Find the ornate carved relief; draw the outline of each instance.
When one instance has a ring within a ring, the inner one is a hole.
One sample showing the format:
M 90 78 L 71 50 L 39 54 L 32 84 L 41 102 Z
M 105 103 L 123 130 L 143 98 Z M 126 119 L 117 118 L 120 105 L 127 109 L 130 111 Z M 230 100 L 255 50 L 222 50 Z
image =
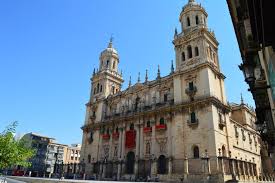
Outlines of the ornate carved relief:
M 168 138 L 166 137 L 162 137 L 160 138 L 156 138 L 156 140 L 159 145 L 160 149 L 160 153 L 162 154 L 166 154 L 167 152 L 167 144 Z

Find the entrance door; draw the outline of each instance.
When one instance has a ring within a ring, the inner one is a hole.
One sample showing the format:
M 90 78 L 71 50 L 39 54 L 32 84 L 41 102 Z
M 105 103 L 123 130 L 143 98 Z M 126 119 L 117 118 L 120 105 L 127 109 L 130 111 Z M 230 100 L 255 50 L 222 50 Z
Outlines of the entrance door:
M 135 156 L 134 152 L 130 152 L 127 154 L 126 167 L 127 169 L 126 170 L 127 174 L 134 174 L 134 170 Z
M 158 160 L 158 174 L 165 174 L 166 172 L 166 159 L 164 155 L 161 155 Z

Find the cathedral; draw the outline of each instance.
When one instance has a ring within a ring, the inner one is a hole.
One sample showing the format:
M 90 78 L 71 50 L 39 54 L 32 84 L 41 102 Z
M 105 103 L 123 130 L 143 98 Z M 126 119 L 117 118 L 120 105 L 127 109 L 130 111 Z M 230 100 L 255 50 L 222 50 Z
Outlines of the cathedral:
M 175 31 L 173 42 L 175 53 L 175 69 L 172 62 L 170 75 L 161 77 L 159 69 L 156 80 L 148 80 L 147 72 L 144 82 L 139 79 L 137 83 L 128 85 L 126 89 L 122 91 L 123 78 L 118 69 L 120 61 L 119 56 L 111 40 L 107 48 L 100 54 L 99 69 L 94 71 L 91 81 L 91 93 L 89 101 L 86 105 L 86 113 L 85 122 L 82 128 L 83 134 L 81 157 L 85 164 L 85 174 L 87 179 L 94 177 L 103 180 L 143 180 L 147 179 L 163 181 L 175 181 L 198 182 L 209 179 L 213 182 L 225 182 L 229 180 L 240 180 L 250 182 L 257 179 L 262 174 L 261 145 L 261 139 L 255 128 L 256 115 L 254 111 L 241 100 L 240 104 L 231 103 L 227 101 L 224 84 L 225 76 L 221 73 L 218 54 L 218 42 L 213 32 L 208 29 L 207 22 L 208 14 L 202 6 L 193 0 L 189 0 L 183 8 L 179 18 L 181 25 L 181 32 Z

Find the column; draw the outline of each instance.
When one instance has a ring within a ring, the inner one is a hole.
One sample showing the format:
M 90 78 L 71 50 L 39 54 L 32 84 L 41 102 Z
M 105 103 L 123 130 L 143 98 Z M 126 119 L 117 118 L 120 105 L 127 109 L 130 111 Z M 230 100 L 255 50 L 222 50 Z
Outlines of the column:
M 172 174 L 172 157 L 169 157 L 168 168 L 168 175 L 171 176 Z
M 119 131 L 119 141 L 118 154 L 119 160 L 118 165 L 117 176 L 117 180 L 120 180 L 121 174 L 121 161 L 123 157 L 122 155 L 122 151 L 123 143 L 122 145 L 123 132 L 123 128 L 120 128 Z
M 167 128 L 168 134 L 168 155 L 169 157 L 173 157 L 172 152 L 172 118 L 171 116 L 169 123 L 168 121 L 167 126 L 168 130 Z
M 140 150 L 139 152 L 140 148 L 140 124 L 138 124 L 135 126 L 136 134 L 136 156 L 135 160 L 134 171 L 135 177 L 138 177 L 138 172 L 139 174 L 138 169 L 138 164 L 139 160 L 140 156 L 139 158 Z
M 153 177 L 157 175 L 157 174 L 156 170 L 157 171 L 155 167 L 156 167 L 156 159 L 155 155 L 156 156 L 155 152 L 156 140 L 155 135 L 156 137 L 155 132 L 155 128 L 156 122 L 155 120 L 155 124 L 152 125 L 152 143 L 151 154 L 155 156 L 152 157 L 151 170 L 151 177 Z M 156 118 L 155 119 L 156 121 Z
M 102 175 L 103 173 L 102 177 L 105 178 L 106 178 L 106 163 L 104 163 L 103 166 L 103 172 Z
M 140 126 L 138 123 L 135 127 L 136 135 L 136 157 L 140 158 L 139 157 L 139 149 L 140 145 L 139 147 L 140 143 Z
M 143 159 L 144 158 L 143 154 L 144 150 L 144 139 L 143 135 L 144 137 L 143 130 L 143 124 L 144 120 L 143 120 L 140 125 L 140 144 L 139 155 L 140 159 Z
M 103 162 L 100 162 L 99 173 L 100 180 L 103 176 Z
M 189 173 L 189 164 L 188 159 L 186 156 L 184 159 L 184 180 L 186 180 Z
M 245 180 L 246 178 L 246 171 L 245 162 L 243 161 L 242 160 L 241 165 L 243 168 L 243 174 Z
M 200 159 L 203 161 L 205 173 L 206 175 L 210 175 L 211 173 L 210 164 L 209 157 L 207 156 Z M 207 155 L 207 152 L 206 153 Z
M 235 172 L 237 176 L 240 176 L 240 172 L 239 168 L 238 161 L 237 159 L 234 160 L 235 164 L 234 162 L 235 166 Z
M 113 146 L 112 148 L 113 143 L 113 139 L 112 134 L 110 131 L 109 147 L 109 158 L 107 159 L 112 160 L 113 156 L 112 152 Z M 113 130 L 109 130 L 111 131 Z
M 232 158 L 230 158 L 230 160 L 231 172 L 233 179 L 236 179 L 236 175 L 235 164 L 235 160 Z
M 223 157 L 218 157 L 219 163 L 219 167 L 220 173 L 224 174 L 225 173 L 224 166 L 224 162 Z
M 212 174 L 211 173 L 210 159 L 208 156 L 206 159 L 206 166 L 208 167 L 206 167 L 208 175 Z
M 122 136 L 122 145 L 121 143 L 122 147 L 121 158 L 122 163 L 121 168 L 121 177 L 124 173 L 125 169 L 125 160 L 126 162 L 125 155 L 125 135 L 126 127 L 123 127 Z
M 119 181 L 121 176 L 121 161 L 119 161 L 118 164 L 117 177 L 118 182 Z
M 91 165 L 91 175 L 93 175 L 94 171 L 94 162 L 92 162 Z

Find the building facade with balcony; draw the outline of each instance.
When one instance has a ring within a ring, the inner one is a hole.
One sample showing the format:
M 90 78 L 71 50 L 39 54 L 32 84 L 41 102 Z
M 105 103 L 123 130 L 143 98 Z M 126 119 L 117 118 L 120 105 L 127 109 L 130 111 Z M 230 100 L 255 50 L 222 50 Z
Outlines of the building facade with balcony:
M 48 148 L 50 144 L 55 139 L 53 138 L 52 138 L 44 136 L 34 133 L 27 133 L 21 138 L 26 142 L 26 146 L 31 147 L 31 148 L 36 150 L 36 154 L 29 160 L 31 163 L 31 167 L 28 167 L 26 171 L 31 172 L 31 176 L 36 177 L 42 177 L 46 175 L 47 174 L 48 162 L 47 160 L 48 156 Z
M 274 0 L 253 0 L 249 1 L 243 0 L 227 0 L 229 9 L 239 46 L 243 62 L 240 65 L 240 69 L 243 71 L 246 83 L 249 85 L 249 90 L 252 94 L 256 108 L 258 130 L 260 131 L 262 139 L 268 144 L 268 152 L 263 154 L 268 154 L 264 158 L 271 157 L 274 165 L 266 172 L 273 173 L 275 169 L 275 93 L 275 38 L 274 34 L 275 30 L 274 23 L 275 25 L 275 17 L 273 11 L 275 4 Z
M 159 68 L 156 80 L 149 81 L 146 71 L 145 81 L 141 83 L 140 76 L 137 83 L 132 85 L 130 81 L 128 88 L 122 92 L 121 88 L 123 83 L 122 75 L 118 73 L 119 57 L 118 52 L 114 49 L 112 39 L 107 48 L 100 55 L 100 63 L 99 70 L 95 71 L 91 79 L 92 85 L 90 100 L 86 105 L 87 106 L 83 135 L 81 157 L 84 161 L 86 178 L 95 175 L 100 178 L 121 179 L 158 178 L 163 181 L 183 179 L 198 182 L 210 176 L 213 181 L 220 182 L 235 179 L 252 181 L 262 173 L 260 153 L 261 140 L 253 125 L 256 121 L 255 112 L 244 104 L 228 104 L 226 97 L 224 83 L 225 76 L 221 73 L 218 55 L 218 43 L 213 32 L 209 31 L 207 24 L 207 13 L 204 8 L 193 0 L 189 0 L 188 4 L 184 6 L 180 15 L 181 32 L 175 31 L 174 39 L 176 68 L 171 64 L 171 74 L 161 77 Z
M 67 145 L 61 144 L 55 142 L 51 142 L 48 146 L 46 161 L 47 168 L 46 171 L 46 176 L 52 177 L 50 176 L 53 174 L 57 174 L 61 173 L 60 171 L 61 167 L 65 164 L 66 149 L 69 147 Z

